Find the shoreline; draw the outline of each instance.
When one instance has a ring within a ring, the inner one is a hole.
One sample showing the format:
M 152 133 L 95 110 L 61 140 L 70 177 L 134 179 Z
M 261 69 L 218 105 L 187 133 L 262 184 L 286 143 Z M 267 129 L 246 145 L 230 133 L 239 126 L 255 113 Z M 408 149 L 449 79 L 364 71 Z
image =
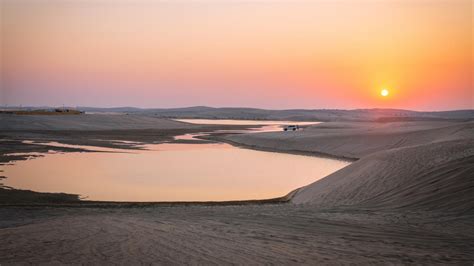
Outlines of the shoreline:
M 333 154 L 315 151 L 307 151 L 295 150 L 279 149 L 271 147 L 260 147 L 255 145 L 251 145 L 237 142 L 217 136 L 209 136 L 209 138 L 203 137 L 199 137 L 205 140 L 214 140 L 218 142 L 229 144 L 235 147 L 249 149 L 259 151 L 271 152 L 287 154 L 298 155 L 330 159 L 348 162 L 354 162 L 359 160 L 360 158 L 344 156 L 333 155 Z M 235 134 L 226 134 L 226 136 L 233 135 Z
M 39 203 L 0 203 L 0 208 L 8 208 L 25 207 L 32 208 L 36 207 L 40 208 L 44 207 L 71 208 L 133 208 L 156 207 L 170 207 L 193 206 L 234 206 L 257 205 L 277 205 L 290 203 L 291 199 L 301 188 L 298 188 L 283 196 L 274 198 L 264 199 L 237 200 L 219 201 L 151 201 L 147 202 L 109 201 L 99 201 L 81 200 L 79 197 L 68 202 L 64 201 Z M 16 189 L 13 188 L 12 191 L 19 192 L 30 192 L 33 194 L 50 194 L 54 196 L 63 196 L 67 197 L 76 196 L 80 196 L 75 194 L 60 193 L 38 192 L 26 190 Z
M 262 151 L 325 158 L 353 163 L 361 160 L 360 158 L 341 156 L 313 150 L 309 151 L 305 151 L 293 149 L 289 149 L 288 146 L 283 149 L 278 149 L 280 141 L 276 140 L 277 145 L 273 146 L 259 146 L 230 140 L 234 136 L 252 139 L 260 135 L 267 136 L 264 134 L 254 133 L 250 134 L 230 133 L 210 133 L 207 135 L 199 136 L 197 140 L 175 140 L 174 136 L 190 133 L 208 132 L 210 128 L 217 130 L 230 127 L 226 126 L 201 126 L 197 129 L 193 124 L 191 129 L 184 128 L 158 132 L 160 143 L 191 143 L 208 142 L 225 143 L 240 148 Z M 67 203 L 65 205 L 100 206 L 122 206 L 165 205 L 237 205 L 286 203 L 291 201 L 298 191 L 302 191 L 312 183 L 305 186 L 297 188 L 280 197 L 265 199 L 217 201 L 174 201 L 170 202 L 162 201 L 133 202 L 109 201 L 91 201 L 78 198 L 78 202 L 44 202 L 37 204 L 15 202 L 10 202 L 6 204 L 0 204 L 0 206 L 9 206 L 13 205 L 24 206 L 32 205 L 39 206 L 48 206 Z M 99 143 L 92 133 L 104 134 L 104 132 L 91 132 L 93 139 L 87 139 L 73 140 L 72 143 L 91 146 L 119 148 L 123 149 L 138 150 L 142 147 L 129 144 L 117 143 L 115 139 L 109 138 L 112 140 L 102 139 Z M 144 144 L 151 144 L 157 141 L 157 136 L 151 130 L 131 131 L 120 131 L 125 137 L 132 136 L 135 138 L 125 138 L 129 141 L 139 141 Z M 11 141 L 24 145 L 31 145 L 33 151 L 40 146 L 42 151 L 51 149 L 63 152 L 94 152 L 90 150 L 86 150 L 43 145 L 35 145 L 35 143 L 25 144 L 17 139 Z M 71 139 L 59 139 L 54 137 L 63 135 L 61 130 L 52 134 L 48 131 L 41 139 L 35 139 L 36 142 L 50 141 L 54 141 L 67 144 L 71 144 Z M 315 127 L 322 130 L 334 130 L 330 123 L 322 123 Z M 133 134 L 137 132 L 145 132 L 141 134 L 150 134 L 155 137 L 150 140 Z M 22 160 L 29 156 L 20 156 L 3 163 L 9 163 L 15 160 Z M 231 126 L 238 129 L 247 128 L 250 126 Z M 5 157 L 11 156 L 2 156 L 1 150 L 0 152 L 1 161 L 5 161 Z M 304 134 L 308 133 L 305 129 L 297 134 Z M 49 193 L 52 194 L 59 194 L 72 195 L 65 192 L 60 193 Z M 286 137 L 292 137 L 297 135 L 282 135 Z M 14 189 L 19 192 L 28 190 Z M 339 170 L 341 171 L 349 167 L 349 165 Z M 43 192 L 37 192 L 32 191 L 30 192 L 40 194 Z M 311 135 L 313 129 L 308 129 Z M 335 128 L 336 131 L 344 129 Z M 116 137 L 116 131 L 115 133 L 112 137 Z M 319 180 L 325 179 L 325 176 Z
M 143 202 L 111 201 L 94 201 L 81 199 L 79 195 L 71 194 L 66 191 L 62 192 L 42 192 L 9 187 L 2 187 L 0 184 L 0 199 L 3 194 L 18 194 L 27 197 L 44 197 L 47 202 L 14 202 L 0 203 L 0 207 L 44 207 L 111 208 L 123 208 L 154 206 L 227 206 L 250 205 L 277 204 L 282 204 L 289 203 L 294 195 L 303 187 L 297 188 L 282 196 L 273 198 L 240 200 L 208 201 L 147 201 Z M 72 152 L 108 152 L 106 151 L 98 151 L 80 148 L 63 147 L 54 145 L 45 144 L 50 141 L 68 145 L 81 145 L 101 148 L 105 147 L 110 148 L 117 148 L 131 150 L 142 150 L 143 148 L 139 145 L 118 143 L 114 140 L 102 140 L 99 145 L 93 144 L 97 140 L 87 141 L 80 141 L 79 144 L 69 144 L 72 142 L 59 139 L 47 134 L 48 137 L 43 139 L 35 139 L 30 143 L 24 143 L 25 139 L 4 139 L 4 141 L 32 148 L 26 150 L 24 155 L 11 155 L 0 151 L 0 165 L 13 163 L 16 161 L 26 160 L 32 157 L 39 157 L 51 150 L 67 153 Z M 204 131 L 180 129 L 173 131 L 171 135 L 164 137 L 169 140 L 160 139 L 160 143 L 156 143 L 148 141 L 142 141 L 141 144 L 188 143 L 197 144 L 206 143 L 222 143 L 231 145 L 237 148 L 243 148 L 262 151 L 292 154 L 349 161 L 339 157 L 323 156 L 313 153 L 283 151 L 257 148 L 239 144 L 235 142 L 228 141 L 222 138 L 212 137 L 214 134 L 229 135 L 221 133 L 212 133 L 196 140 L 175 140 L 174 136 L 191 133 L 201 133 L 209 131 L 211 129 L 215 130 L 228 129 L 228 125 L 203 125 Z M 238 130 L 252 128 L 256 125 L 234 125 L 230 127 Z M 27 153 L 38 152 L 38 155 L 28 155 Z M 61 198 L 68 199 L 62 202 Z M 76 196 L 77 200 L 71 199 Z M 52 133 L 47 130 L 46 133 Z

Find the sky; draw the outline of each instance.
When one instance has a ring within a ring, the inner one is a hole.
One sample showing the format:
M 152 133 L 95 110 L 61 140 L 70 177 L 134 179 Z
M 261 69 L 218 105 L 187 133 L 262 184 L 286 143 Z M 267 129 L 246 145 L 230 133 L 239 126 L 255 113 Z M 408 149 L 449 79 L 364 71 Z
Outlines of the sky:
M 148 107 L 181 107 L 202 105 L 220 107 L 252 107 L 276 109 L 301 108 L 338 108 L 343 109 L 366 108 L 396 108 L 418 110 L 474 109 L 473 66 L 473 5 L 471 0 L 389 0 L 241 1 L 212 1 L 92 0 L 0 0 L 0 105 L 47 106 L 91 106 L 102 107 L 125 106 Z M 389 90 L 389 96 L 381 96 L 381 89 Z

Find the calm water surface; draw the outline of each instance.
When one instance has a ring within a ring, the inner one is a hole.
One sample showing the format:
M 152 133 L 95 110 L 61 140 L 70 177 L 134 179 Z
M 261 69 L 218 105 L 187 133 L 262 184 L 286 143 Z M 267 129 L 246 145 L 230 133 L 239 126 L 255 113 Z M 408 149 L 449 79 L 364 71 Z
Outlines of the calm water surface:
M 222 125 L 249 125 L 254 127 L 247 130 L 217 130 L 212 132 L 217 133 L 251 133 L 272 132 L 283 131 L 283 126 L 288 125 L 294 125 L 305 126 L 314 125 L 322 122 L 311 122 L 293 121 L 289 121 L 249 120 L 240 120 L 218 119 L 174 119 L 177 121 L 195 124 Z M 201 133 L 192 133 L 175 136 L 175 140 L 194 140 L 198 139 L 197 137 L 205 135 L 211 132 L 203 132 Z
M 221 119 L 174 119 L 177 121 L 185 122 L 195 124 L 203 124 L 226 125 L 311 125 L 321 123 L 319 122 L 313 122 L 291 121 L 284 121 L 256 120 L 241 120 Z
M 226 144 L 179 144 L 168 143 L 164 144 L 143 145 L 147 150 L 124 150 L 107 148 L 101 152 L 48 153 L 41 157 L 24 161 L 19 161 L 12 165 L 5 165 L 0 167 L 8 178 L 2 181 L 6 186 L 44 192 L 64 192 L 78 194 L 91 200 L 130 201 L 196 201 L 262 199 L 282 196 L 294 189 L 308 184 L 346 166 L 349 162 L 322 158 L 251 150 L 239 148 Z M 64 145 L 59 143 L 50 143 L 54 145 Z M 96 147 L 85 147 L 92 150 Z

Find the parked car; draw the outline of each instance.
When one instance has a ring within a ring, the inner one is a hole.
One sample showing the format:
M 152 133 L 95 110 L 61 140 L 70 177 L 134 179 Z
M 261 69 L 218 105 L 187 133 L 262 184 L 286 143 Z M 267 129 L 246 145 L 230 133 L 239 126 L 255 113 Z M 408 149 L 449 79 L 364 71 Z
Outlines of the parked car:
M 290 125 L 286 126 L 282 129 L 285 131 L 295 131 L 300 129 L 301 128 L 297 125 Z

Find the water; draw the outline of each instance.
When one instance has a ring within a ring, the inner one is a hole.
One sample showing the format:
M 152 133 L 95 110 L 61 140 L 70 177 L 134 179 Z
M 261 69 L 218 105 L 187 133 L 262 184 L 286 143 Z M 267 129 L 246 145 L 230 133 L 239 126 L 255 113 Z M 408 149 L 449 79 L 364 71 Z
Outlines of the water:
M 281 121 L 277 120 L 273 121 L 267 120 L 241 120 L 221 119 L 174 119 L 178 121 L 195 124 L 202 124 L 225 125 L 301 125 L 299 126 L 306 125 L 311 125 L 318 124 L 321 122 L 313 122 L 291 121 Z
M 264 120 L 266 121 L 258 120 L 240 120 L 218 119 L 174 119 L 177 121 L 195 124 L 224 125 L 251 125 L 256 126 L 246 130 L 217 130 L 212 132 L 217 133 L 249 133 L 274 132 L 283 131 L 283 126 L 288 125 L 294 125 L 305 126 L 318 124 L 321 122 L 312 122 L 290 121 L 274 121 Z M 199 140 L 199 136 L 206 135 L 211 132 L 203 132 L 199 133 L 192 133 L 175 136 L 175 140 Z
M 16 162 L 12 165 L 1 165 L 4 176 L 9 177 L 2 182 L 7 186 L 44 192 L 62 192 L 78 194 L 91 200 L 124 201 L 209 201 L 263 199 L 283 196 L 293 190 L 313 182 L 348 165 L 348 162 L 322 158 L 251 150 L 239 148 L 226 144 L 180 144 L 167 143 L 161 144 L 142 145 L 147 150 L 126 150 L 105 148 L 97 152 L 47 153 L 42 157 Z M 66 145 L 70 147 L 78 147 L 90 150 L 96 147 Z M 65 145 L 58 143 L 48 143 L 52 145 Z
M 177 140 L 199 140 L 198 136 L 202 136 L 207 135 L 210 133 L 252 133 L 267 132 L 271 132 L 282 131 L 282 129 L 280 125 L 264 125 L 264 126 L 252 128 L 244 130 L 216 130 L 211 132 L 189 133 L 181 135 L 175 136 L 174 139 Z

